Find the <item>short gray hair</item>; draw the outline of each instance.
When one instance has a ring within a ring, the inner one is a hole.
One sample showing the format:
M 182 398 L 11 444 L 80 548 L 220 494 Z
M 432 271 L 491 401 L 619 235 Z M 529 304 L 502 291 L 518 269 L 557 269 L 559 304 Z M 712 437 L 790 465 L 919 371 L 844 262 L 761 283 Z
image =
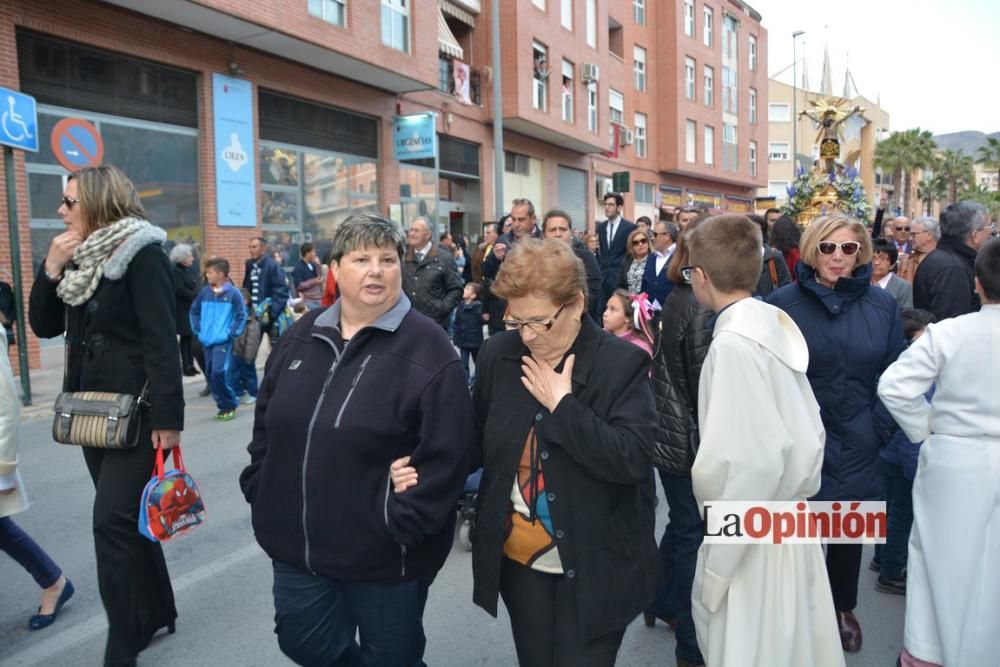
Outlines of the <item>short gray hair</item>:
M 936 241 L 941 239 L 941 228 L 939 222 L 935 218 L 927 216 L 915 218 L 911 223 L 911 225 L 920 223 L 923 227 L 923 230 L 928 232 Z
M 975 201 L 962 201 L 948 205 L 941 213 L 940 219 L 941 235 L 961 239 L 965 239 L 976 230 L 988 223 L 989 217 L 986 207 Z
M 402 260 L 406 248 L 404 235 L 397 224 L 380 216 L 368 212 L 352 215 L 339 225 L 332 239 L 331 259 L 339 263 L 343 256 L 355 250 L 367 248 L 377 248 L 394 247 L 400 260 Z
M 176 244 L 171 250 L 169 256 L 170 262 L 175 264 L 179 263 L 185 259 L 194 257 L 192 246 L 187 244 Z
M 512 208 L 519 206 L 528 206 L 528 213 L 529 217 L 534 218 L 536 214 L 535 208 L 531 200 L 527 198 L 515 198 L 512 202 Z

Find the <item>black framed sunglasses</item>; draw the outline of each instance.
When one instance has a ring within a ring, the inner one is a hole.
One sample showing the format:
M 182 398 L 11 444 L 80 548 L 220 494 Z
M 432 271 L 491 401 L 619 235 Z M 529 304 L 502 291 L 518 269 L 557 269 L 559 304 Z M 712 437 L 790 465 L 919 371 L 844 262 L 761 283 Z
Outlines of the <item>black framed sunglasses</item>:
M 643 244 L 648 244 L 648 239 L 642 238 L 638 239 L 636 239 L 632 241 L 632 245 L 635 246 Z
M 852 256 L 856 254 L 860 248 L 860 243 L 855 241 L 838 243 L 834 242 L 825 241 L 817 244 L 817 248 L 820 253 L 824 255 L 833 255 L 839 247 L 844 256 Z
M 567 304 L 562 304 L 552 317 L 547 320 L 531 320 L 525 321 L 517 319 L 504 319 L 503 324 L 507 330 L 515 330 L 519 331 L 526 327 L 537 333 L 543 333 L 549 331 L 553 327 L 556 320 L 565 308 Z
M 79 199 L 67 196 L 63 196 L 60 201 L 62 206 L 63 204 L 66 208 L 72 210 L 73 206 L 79 203 Z

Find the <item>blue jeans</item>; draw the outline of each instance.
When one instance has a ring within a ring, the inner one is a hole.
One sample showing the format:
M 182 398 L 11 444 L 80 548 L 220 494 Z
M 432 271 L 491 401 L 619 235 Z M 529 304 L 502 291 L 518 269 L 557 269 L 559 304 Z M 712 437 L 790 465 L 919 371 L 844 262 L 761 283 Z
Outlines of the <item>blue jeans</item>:
M 0 549 L 6 553 L 28 571 L 40 588 L 44 589 L 54 585 L 62 574 L 62 570 L 56 565 L 42 548 L 9 517 L 0 517 Z
M 703 664 L 704 660 L 699 649 L 691 611 L 691 598 L 698 551 L 703 539 L 704 533 L 702 516 L 693 492 L 691 478 L 658 471 L 668 505 L 669 521 L 659 545 L 664 577 L 657 590 L 656 597 L 647 612 L 663 619 L 676 617 L 676 657 L 694 664 Z
M 886 495 L 887 503 L 887 527 L 886 542 L 879 551 L 881 565 L 880 576 L 886 579 L 900 579 L 907 560 L 908 541 L 913 519 L 912 494 L 913 481 L 904 478 L 902 466 L 883 462 L 888 483 Z
M 478 356 L 479 348 L 460 348 L 460 357 L 466 376 L 467 382 L 471 384 L 474 380 L 474 376 L 470 369 L 470 357 L 473 364 L 475 364 Z
M 255 398 L 258 393 L 258 381 L 255 361 L 247 361 L 240 357 L 234 356 L 233 361 L 235 382 L 234 380 L 234 391 L 238 399 L 242 398 L 246 393 Z
M 422 659 L 426 643 L 422 621 L 429 583 L 416 580 L 387 583 L 356 581 L 341 581 L 313 574 L 279 561 L 273 561 L 274 579 L 275 629 L 281 651 L 298 664 L 307 666 L 352 667 L 358 666 L 421 667 L 425 664 Z M 360 647 L 354 638 L 359 632 L 361 640 Z
M 225 343 L 204 347 L 206 365 L 205 372 L 213 399 L 220 411 L 227 411 L 236 409 L 238 403 L 234 389 L 236 378 L 234 370 L 234 356 L 232 352 L 232 341 Z

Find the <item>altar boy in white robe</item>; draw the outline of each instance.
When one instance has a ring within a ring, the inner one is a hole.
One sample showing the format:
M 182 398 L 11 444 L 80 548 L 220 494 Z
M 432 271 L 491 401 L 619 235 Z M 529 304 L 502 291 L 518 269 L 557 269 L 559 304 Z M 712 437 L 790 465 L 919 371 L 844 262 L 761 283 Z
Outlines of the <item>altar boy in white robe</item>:
M 883 402 L 911 442 L 923 440 L 913 490 L 913 524 L 909 541 L 903 665 L 942 665 L 961 667 L 994 667 L 1000 663 L 997 653 L 997 634 L 1000 626 L 1000 379 L 1000 239 L 992 239 L 982 246 L 975 261 L 975 286 L 983 305 L 980 311 L 935 323 L 881 375 L 878 392 Z M 937 386 L 931 403 L 923 395 L 932 384 Z
M 691 285 L 700 303 L 717 314 L 712 341 L 701 372 L 698 409 L 701 442 L 692 470 L 693 491 L 699 504 L 715 501 L 798 501 L 814 495 L 820 487 L 825 435 L 816 401 L 805 374 L 808 364 L 808 348 L 799 328 L 785 312 L 751 297 L 760 276 L 760 228 L 741 215 L 720 215 L 705 221 L 689 235 Z M 807 665 L 835 667 L 845 664 L 821 546 L 817 544 L 704 544 L 700 547 L 691 602 L 699 645 L 708 667 L 801 667 Z

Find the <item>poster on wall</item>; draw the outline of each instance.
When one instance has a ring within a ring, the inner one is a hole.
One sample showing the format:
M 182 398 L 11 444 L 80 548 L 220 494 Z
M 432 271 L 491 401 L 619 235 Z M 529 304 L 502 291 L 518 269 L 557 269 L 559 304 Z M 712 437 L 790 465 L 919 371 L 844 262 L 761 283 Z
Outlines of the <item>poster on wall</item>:
M 255 159 L 253 123 L 253 87 L 250 81 L 213 73 L 213 121 L 218 225 L 232 227 L 255 227 L 257 223 L 257 202 L 255 178 Z
M 457 60 L 453 64 L 453 94 L 460 99 L 463 103 L 471 105 L 472 103 L 470 93 L 470 66 Z

